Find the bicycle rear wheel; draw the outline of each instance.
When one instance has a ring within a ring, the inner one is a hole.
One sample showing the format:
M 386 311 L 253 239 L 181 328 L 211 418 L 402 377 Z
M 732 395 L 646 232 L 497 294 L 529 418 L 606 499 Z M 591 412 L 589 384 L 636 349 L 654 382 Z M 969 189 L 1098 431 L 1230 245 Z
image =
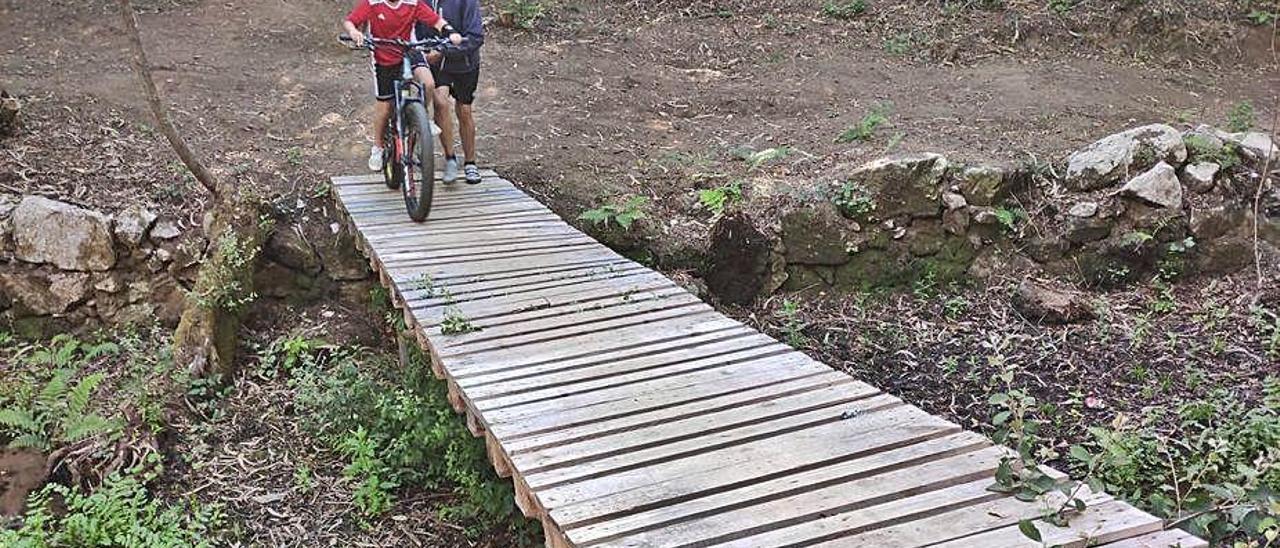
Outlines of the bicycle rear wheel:
M 403 136 L 406 153 L 400 160 L 403 164 L 403 181 L 401 187 L 409 217 L 419 223 L 427 218 L 431 209 L 434 186 L 434 164 L 433 141 L 430 122 L 423 104 L 415 102 L 407 104 L 403 116 Z

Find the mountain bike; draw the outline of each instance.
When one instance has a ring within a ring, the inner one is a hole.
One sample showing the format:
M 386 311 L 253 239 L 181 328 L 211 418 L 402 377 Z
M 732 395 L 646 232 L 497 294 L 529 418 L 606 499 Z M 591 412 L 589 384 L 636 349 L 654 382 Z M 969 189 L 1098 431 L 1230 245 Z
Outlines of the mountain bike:
M 432 203 L 435 178 L 434 161 L 434 131 L 428 111 L 432 103 L 430 94 L 413 77 L 409 55 L 410 51 L 444 50 L 452 46 L 447 38 L 433 38 L 412 41 L 366 37 L 363 46 L 351 46 L 352 49 L 366 49 L 372 54 L 377 46 L 400 47 L 403 53 L 401 76 L 393 84 L 392 114 L 384 134 L 383 169 L 384 180 L 389 189 L 401 189 L 409 217 L 417 222 L 422 222 L 428 217 Z M 351 37 L 339 34 L 338 40 L 351 44 Z

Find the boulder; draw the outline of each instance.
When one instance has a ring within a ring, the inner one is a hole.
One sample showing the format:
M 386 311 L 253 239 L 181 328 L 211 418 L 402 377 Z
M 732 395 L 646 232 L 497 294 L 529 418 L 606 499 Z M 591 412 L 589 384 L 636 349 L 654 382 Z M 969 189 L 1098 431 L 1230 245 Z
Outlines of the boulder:
M 717 221 L 711 230 L 706 271 L 703 276 L 711 292 L 724 302 L 735 304 L 750 304 L 760 297 L 771 293 L 786 281 L 785 262 L 781 243 L 769 230 L 761 228 L 744 212 L 729 213 Z
M 1004 172 L 1000 168 L 988 166 L 972 166 L 964 169 L 955 175 L 962 194 L 969 204 L 983 206 L 994 206 L 1007 197 L 1008 189 Z
M 1052 286 L 1046 282 L 1026 277 L 1018 286 L 1012 297 L 1012 305 L 1022 316 L 1031 321 L 1044 324 L 1069 324 L 1093 319 L 1095 315 L 1086 298 L 1082 293 Z
M 158 215 L 140 206 L 133 206 L 114 217 L 114 232 L 116 239 L 130 247 L 137 247 L 144 239 L 148 231 L 156 221 Z
M 1085 201 L 1074 204 L 1068 211 L 1068 215 L 1077 218 L 1089 218 L 1094 217 L 1097 213 L 1099 208 L 1097 203 L 1092 201 Z
M 323 269 L 329 278 L 335 281 L 344 282 L 367 280 L 372 274 L 368 261 L 358 250 L 356 241 L 346 228 L 335 225 L 329 234 L 315 237 L 311 240 L 317 253 L 320 257 L 323 264 Z M 703 256 L 699 249 L 698 257 Z
M 290 269 L 312 275 L 318 274 L 322 269 L 321 258 L 313 247 L 304 236 L 300 226 L 283 225 L 273 232 L 266 244 L 264 250 L 264 257 L 280 264 Z
M 1181 209 L 1183 199 L 1182 186 L 1174 168 L 1167 163 L 1159 162 L 1151 169 L 1135 177 L 1125 184 L 1120 190 L 1121 195 L 1137 198 L 1153 205 L 1171 209 Z
M 967 206 L 966 198 L 960 194 L 952 192 L 944 192 L 942 195 L 942 201 L 944 208 L 944 210 L 949 211 L 964 208 Z
M 169 219 L 162 219 L 155 223 L 154 228 L 150 231 L 150 236 L 153 241 L 171 240 L 176 238 L 181 235 L 181 231 L 173 220 Z
M 90 274 L 86 273 L 58 273 L 47 275 L 27 269 L 9 269 L 0 272 L 0 291 L 7 295 L 10 300 L 23 306 L 34 315 L 52 315 L 65 313 L 73 305 L 83 300 L 88 294 Z
M 52 264 L 64 270 L 95 271 L 107 270 L 114 266 L 116 259 L 110 228 L 110 219 L 103 214 L 39 196 L 27 196 L 15 209 L 11 218 L 16 257 L 25 262 L 41 264 Z
M 926 217 L 936 217 L 941 214 L 940 198 L 942 183 L 948 163 L 944 157 L 938 154 L 926 153 L 922 154 L 903 155 L 879 159 L 866 163 L 852 172 L 847 180 L 865 187 L 876 204 L 875 214 L 883 220 L 906 216 L 919 218 Z
M 955 235 L 962 235 L 968 230 L 971 220 L 968 208 L 957 208 L 943 212 L 942 224 L 943 228 L 949 233 Z
M 1102 240 L 1109 236 L 1115 224 L 1114 219 L 1104 218 L 1095 215 L 1088 217 L 1071 217 L 1068 221 L 1066 231 L 1063 236 L 1065 240 L 1076 245 Z
M 1224 141 L 1234 144 L 1238 147 L 1242 156 L 1260 166 L 1269 157 L 1280 159 L 1280 149 L 1275 144 L 1269 134 L 1260 132 L 1244 132 L 1234 133 L 1218 132 L 1217 136 Z
M 782 216 L 782 245 L 787 249 L 787 264 L 829 265 L 839 265 L 849 262 L 849 251 L 845 242 L 853 235 L 852 222 L 840 216 L 834 205 L 822 203 L 809 208 L 792 210 Z
M 1146 169 L 1157 162 L 1163 161 L 1170 164 L 1179 165 L 1187 159 L 1187 151 L 1182 136 L 1176 129 L 1164 124 L 1152 124 L 1108 136 L 1070 155 L 1067 161 L 1065 181 L 1068 188 L 1078 191 L 1094 190 L 1110 186 L 1128 175 L 1131 171 Z
M 1195 193 L 1204 193 L 1209 191 L 1213 188 L 1216 175 L 1220 169 L 1220 165 L 1212 162 L 1200 162 L 1188 164 L 1182 169 L 1181 176 L 1181 182 Z
M 1200 243 L 1202 248 L 1212 247 L 1212 241 L 1225 235 L 1245 224 L 1249 217 L 1246 209 L 1225 205 L 1213 206 L 1193 209 L 1190 214 L 1189 229 L 1192 236 Z

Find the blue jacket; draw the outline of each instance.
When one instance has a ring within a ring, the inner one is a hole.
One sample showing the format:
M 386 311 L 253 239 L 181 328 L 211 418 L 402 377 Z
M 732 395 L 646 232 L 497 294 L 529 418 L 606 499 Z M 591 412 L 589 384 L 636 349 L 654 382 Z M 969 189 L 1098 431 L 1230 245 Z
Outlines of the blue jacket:
M 444 56 L 439 69 L 451 73 L 467 73 L 477 70 L 480 65 L 480 49 L 483 44 L 484 36 L 481 8 L 478 0 L 429 0 L 431 7 L 453 26 L 465 39 L 461 45 L 443 50 Z M 420 24 L 417 32 L 419 36 L 427 36 L 436 35 L 435 31 Z

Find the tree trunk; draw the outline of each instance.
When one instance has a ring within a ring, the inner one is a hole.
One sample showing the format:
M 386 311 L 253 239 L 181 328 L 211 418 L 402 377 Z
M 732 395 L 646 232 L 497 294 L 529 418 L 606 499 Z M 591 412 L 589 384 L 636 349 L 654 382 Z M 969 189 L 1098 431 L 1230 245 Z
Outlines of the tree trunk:
M 204 188 L 214 196 L 211 227 L 207 235 L 212 247 L 201 266 L 194 289 L 188 295 L 173 341 L 175 363 L 188 369 L 194 376 L 227 379 L 235 372 L 235 354 L 242 314 L 256 296 L 253 291 L 253 277 L 262 246 L 270 229 L 270 225 L 260 222 L 261 204 L 248 193 L 239 193 L 236 188 L 223 187 L 198 159 L 172 124 L 154 83 L 138 29 L 137 19 L 129 0 L 117 0 L 130 50 L 130 60 L 147 103 L 159 129 L 183 163 Z

